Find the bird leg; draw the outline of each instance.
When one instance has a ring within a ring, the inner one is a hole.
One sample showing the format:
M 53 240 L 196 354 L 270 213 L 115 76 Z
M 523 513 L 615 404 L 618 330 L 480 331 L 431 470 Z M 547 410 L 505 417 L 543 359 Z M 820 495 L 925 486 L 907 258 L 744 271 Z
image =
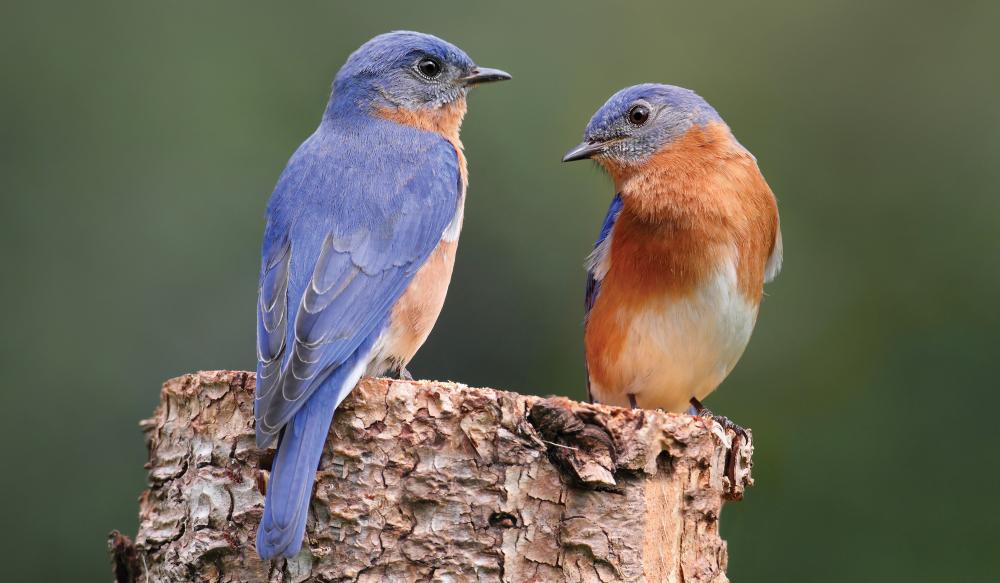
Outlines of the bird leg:
M 735 433 L 726 462 L 725 473 L 729 478 L 732 484 L 735 484 L 735 473 L 740 446 L 737 439 L 741 438 L 744 444 L 749 442 L 749 437 L 746 429 L 732 421 L 727 417 L 715 414 L 707 408 L 696 398 L 691 397 L 690 402 L 695 415 L 704 418 L 709 418 L 717 422 L 722 426 L 724 430 L 731 430 Z
M 415 379 L 410 372 L 406 368 L 404 364 L 400 364 L 398 368 L 390 372 L 393 377 L 399 380 L 412 381 Z
M 629 393 L 627 394 L 629 401 L 631 410 L 632 409 L 637 409 L 638 407 L 636 398 L 634 394 L 633 393 Z

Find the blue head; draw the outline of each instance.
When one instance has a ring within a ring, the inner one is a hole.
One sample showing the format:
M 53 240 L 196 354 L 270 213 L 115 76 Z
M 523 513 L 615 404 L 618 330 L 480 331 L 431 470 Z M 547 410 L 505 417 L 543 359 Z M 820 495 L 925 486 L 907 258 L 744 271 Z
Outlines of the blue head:
M 565 155 L 563 162 L 590 158 L 621 164 L 632 164 L 642 161 L 684 135 L 694 126 L 704 126 L 713 122 L 721 122 L 719 115 L 705 100 L 691 90 L 675 86 L 659 84 L 642 84 L 623 89 L 612 96 L 592 117 L 584 133 L 584 141 Z
M 432 35 L 407 31 L 396 31 L 377 36 L 364 44 L 350 56 L 335 78 L 328 113 L 334 114 L 360 110 L 366 111 L 376 107 L 404 108 L 411 110 L 440 107 L 465 96 L 467 89 L 478 84 L 509 79 L 511 75 L 499 70 L 479 67 L 459 48 Z

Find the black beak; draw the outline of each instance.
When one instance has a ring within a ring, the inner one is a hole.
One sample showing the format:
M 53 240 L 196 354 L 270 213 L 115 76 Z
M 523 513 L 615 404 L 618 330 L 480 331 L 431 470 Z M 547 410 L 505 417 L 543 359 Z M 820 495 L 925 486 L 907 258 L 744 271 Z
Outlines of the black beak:
M 470 74 L 459 79 L 463 86 L 467 87 L 471 87 L 482 84 L 507 80 L 511 79 L 511 75 L 501 70 L 482 67 L 475 67 Z
M 562 158 L 562 162 L 574 161 L 588 159 L 605 151 L 609 144 L 608 142 L 597 142 L 585 141 L 568 151 Z

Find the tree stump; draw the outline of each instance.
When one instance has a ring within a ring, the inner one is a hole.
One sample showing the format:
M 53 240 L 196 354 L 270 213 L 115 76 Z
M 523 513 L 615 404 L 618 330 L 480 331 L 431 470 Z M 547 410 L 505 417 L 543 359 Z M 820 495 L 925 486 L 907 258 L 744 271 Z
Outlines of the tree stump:
M 290 561 L 261 562 L 253 547 L 273 450 L 259 451 L 253 442 L 253 373 L 222 371 L 186 375 L 166 382 L 154 418 L 141 422 L 149 447 L 149 488 L 140 496 L 140 527 L 134 544 L 115 531 L 110 542 L 117 581 L 161 582 L 446 581 L 505 582 L 726 582 L 727 550 L 717 524 L 724 499 L 739 499 L 749 484 L 752 447 L 711 419 L 578 403 L 560 398 L 547 399 L 442 382 L 364 379 L 338 410 L 319 466 L 303 551 Z

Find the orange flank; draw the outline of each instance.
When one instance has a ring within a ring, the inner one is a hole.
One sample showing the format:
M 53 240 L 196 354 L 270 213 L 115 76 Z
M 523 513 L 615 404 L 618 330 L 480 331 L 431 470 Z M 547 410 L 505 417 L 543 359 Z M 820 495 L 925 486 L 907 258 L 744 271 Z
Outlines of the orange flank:
M 413 280 L 393 307 L 385 340 L 384 353 L 405 364 L 409 362 L 429 335 L 442 309 L 452 275 L 457 248 L 457 241 L 442 241 L 415 275 Z
M 734 140 L 727 126 L 717 122 L 704 127 L 694 126 L 687 134 L 640 164 L 628 165 L 607 158 L 599 159 L 612 177 L 624 204 L 611 233 L 607 272 L 602 279 L 600 293 L 587 319 L 585 346 L 592 388 L 600 402 L 627 405 L 626 393 L 633 393 L 641 406 L 683 411 L 690 396 L 704 397 L 723 380 L 742 353 L 754 323 L 763 288 L 766 264 L 778 237 L 778 214 L 775 200 L 753 157 Z

